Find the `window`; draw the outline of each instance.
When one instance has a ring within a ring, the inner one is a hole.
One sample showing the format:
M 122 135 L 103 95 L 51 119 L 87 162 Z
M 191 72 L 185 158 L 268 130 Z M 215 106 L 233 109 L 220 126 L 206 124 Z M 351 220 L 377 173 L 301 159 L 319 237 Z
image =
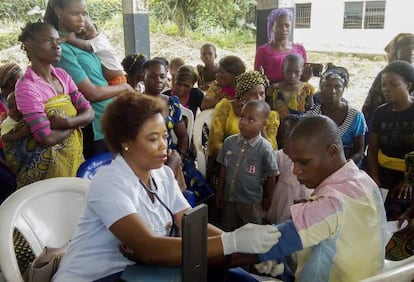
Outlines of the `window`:
M 357 2 L 345 2 L 344 17 L 343 28 L 346 29 L 384 29 L 385 1 L 359 1 Z
M 304 4 L 296 4 L 296 11 L 295 24 L 295 28 L 310 28 L 311 16 L 311 3 L 308 3 Z
M 361 29 L 362 27 L 363 6 L 363 2 L 345 2 L 344 22 L 343 27 L 345 29 Z
M 375 1 L 371 2 L 367 2 L 366 5 L 365 9 L 364 26 L 365 29 L 383 29 L 384 27 L 385 2 L 383 1 Z

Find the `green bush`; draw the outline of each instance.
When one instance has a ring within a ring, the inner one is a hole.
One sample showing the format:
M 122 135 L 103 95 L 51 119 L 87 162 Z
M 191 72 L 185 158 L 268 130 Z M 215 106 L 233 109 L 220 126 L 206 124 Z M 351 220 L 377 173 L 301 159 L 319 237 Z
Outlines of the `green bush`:
M 4 24 L 4 23 L 17 22 L 25 22 L 29 20 L 33 20 L 39 18 L 39 14 L 31 16 L 28 16 L 26 13 L 36 6 L 38 6 L 44 10 L 45 4 L 44 0 L 2 0 L 0 3 L 0 22 Z
M 0 33 L 0 50 L 3 49 L 5 49 L 15 45 L 18 44 L 18 39 L 17 41 L 18 34 L 16 33 Z
M 91 17 L 98 26 L 98 27 L 106 25 L 107 22 L 112 20 L 113 17 L 118 15 L 118 19 L 122 12 L 122 0 L 87 0 L 88 11 Z

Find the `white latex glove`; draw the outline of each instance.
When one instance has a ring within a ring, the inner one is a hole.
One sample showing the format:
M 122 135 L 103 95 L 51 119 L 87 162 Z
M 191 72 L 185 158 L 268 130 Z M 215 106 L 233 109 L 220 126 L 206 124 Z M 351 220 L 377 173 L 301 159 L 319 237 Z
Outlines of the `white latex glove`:
M 254 265 L 257 270 L 260 274 L 265 274 L 275 277 L 283 273 L 284 271 L 284 264 L 282 263 L 278 263 L 277 261 L 271 260 L 270 260 L 257 264 Z
M 226 232 L 221 235 L 222 242 L 224 255 L 226 255 L 238 252 L 243 253 L 250 253 L 255 254 L 260 253 L 264 253 L 270 250 L 272 246 L 276 244 L 281 235 L 281 234 L 275 226 L 271 225 L 260 225 L 249 223 L 231 232 Z

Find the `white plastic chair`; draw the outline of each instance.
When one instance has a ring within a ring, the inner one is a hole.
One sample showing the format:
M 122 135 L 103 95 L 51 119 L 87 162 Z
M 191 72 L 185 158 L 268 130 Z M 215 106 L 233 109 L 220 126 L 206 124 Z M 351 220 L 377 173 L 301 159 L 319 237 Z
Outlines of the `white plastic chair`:
M 185 108 L 184 106 L 180 104 L 180 108 L 182 113 L 182 116 L 186 118 L 187 120 L 187 126 L 186 124 L 187 131 L 189 138 L 189 144 L 191 144 L 192 137 L 193 133 L 194 123 L 194 116 L 193 112 L 189 109 Z M 173 130 L 171 131 L 172 135 L 172 139 L 175 144 L 177 143 L 177 138 Z
M 196 152 L 196 159 L 197 167 L 204 177 L 206 176 L 206 171 L 207 153 L 206 149 L 203 148 L 202 143 L 202 138 L 203 126 L 206 124 L 209 129 L 210 127 L 214 112 L 214 109 L 207 109 L 202 111 L 197 115 L 194 123 L 193 138 L 193 142 Z
M 180 104 L 183 117 L 186 117 L 187 121 L 187 130 L 189 137 L 189 145 L 191 142 L 193 134 L 194 124 L 195 120 L 193 112 L 189 109 L 184 107 L 184 106 L 181 105 Z
M 13 244 L 13 232 L 15 228 L 19 230 L 33 250 L 35 256 L 38 256 L 45 246 L 58 247 L 62 246 L 70 240 L 74 233 L 76 225 L 80 216 L 86 192 L 89 186 L 90 180 L 86 179 L 71 177 L 59 177 L 36 182 L 26 186 L 16 191 L 4 201 L 0 207 L 0 267 L 3 274 L 7 281 L 19 282 L 24 280 L 23 279 L 19 269 Z
M 400 261 L 388 261 L 386 260 L 383 273 L 370 277 L 366 279 L 362 280 L 362 282 L 408 282 L 413 281 L 414 277 L 414 256 L 405 259 Z

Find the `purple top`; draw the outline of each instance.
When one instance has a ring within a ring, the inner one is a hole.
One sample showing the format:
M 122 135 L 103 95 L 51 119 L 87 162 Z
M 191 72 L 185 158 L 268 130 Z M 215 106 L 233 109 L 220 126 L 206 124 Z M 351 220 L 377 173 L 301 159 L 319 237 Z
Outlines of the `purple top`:
M 288 51 L 284 52 L 279 52 L 272 48 L 270 44 L 268 43 L 258 47 L 256 53 L 254 65 L 254 70 L 259 70 L 261 65 L 263 67 L 265 74 L 271 83 L 279 82 L 283 80 L 283 61 L 286 56 L 293 53 L 301 54 L 304 59 L 305 63 L 307 62 L 307 55 L 305 50 L 303 46 L 298 44 L 292 44 L 292 49 Z

